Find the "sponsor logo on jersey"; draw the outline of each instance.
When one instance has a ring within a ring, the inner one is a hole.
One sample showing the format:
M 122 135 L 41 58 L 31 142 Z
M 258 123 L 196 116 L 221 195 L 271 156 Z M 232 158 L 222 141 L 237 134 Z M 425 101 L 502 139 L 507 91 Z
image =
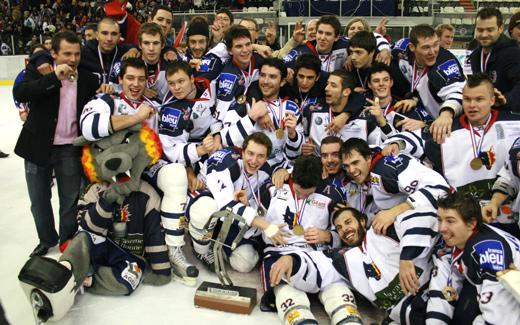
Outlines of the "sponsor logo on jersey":
M 461 76 L 461 71 L 460 71 L 458 63 L 456 59 L 451 59 L 447 61 L 440 65 L 439 64 L 438 70 L 444 78 L 445 80 L 449 80 L 453 79 L 458 78 Z
M 231 94 L 234 85 L 237 80 L 237 76 L 231 73 L 221 73 L 219 80 L 218 93 L 219 96 L 225 96 Z
M 326 203 L 318 200 L 315 198 L 310 198 L 308 199 L 307 200 L 307 204 L 310 206 L 314 206 L 319 208 L 322 209 L 326 207 Z
M 395 43 L 394 48 L 394 49 L 398 49 L 404 51 L 405 51 L 408 46 L 410 42 L 410 39 L 408 38 L 404 38 Z
M 223 161 L 225 157 L 231 153 L 231 151 L 227 150 L 220 150 L 216 152 L 208 159 L 208 164 L 211 163 L 219 163 Z
M 502 243 L 497 240 L 485 240 L 478 243 L 473 246 L 473 257 L 479 264 L 481 269 L 485 271 L 501 271 L 506 268 L 505 263 L 504 249 Z
M 121 275 L 122 279 L 123 279 L 129 283 L 133 290 L 135 290 L 139 284 L 142 276 L 142 272 L 141 269 L 137 263 L 135 262 L 129 263 L 131 262 L 126 261 L 127 265 L 127 266 L 121 273 Z
M 294 102 L 289 100 L 285 102 L 285 111 L 288 112 L 286 111 L 293 112 L 297 117 L 299 114 L 299 108 L 297 104 Z
M 176 129 L 178 125 L 181 114 L 182 116 L 182 111 L 168 107 L 163 111 L 165 112 L 161 115 L 160 126 L 161 128 L 172 129 Z
M 292 61 L 297 57 L 298 53 L 295 49 L 293 49 L 283 58 L 284 62 L 286 62 L 287 63 Z
M 201 62 L 200 69 L 199 67 L 199 72 L 207 72 L 213 70 L 215 63 L 216 60 L 212 59 L 202 59 Z

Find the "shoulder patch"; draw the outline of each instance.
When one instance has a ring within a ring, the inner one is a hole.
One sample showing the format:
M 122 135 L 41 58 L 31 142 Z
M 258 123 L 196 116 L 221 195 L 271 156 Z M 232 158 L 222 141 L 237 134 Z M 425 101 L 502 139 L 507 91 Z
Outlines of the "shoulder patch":
M 444 80 L 448 81 L 454 79 L 460 78 L 462 74 L 461 73 L 458 62 L 456 59 L 451 59 L 447 61 L 438 66 L 437 71 L 441 76 Z
M 397 50 L 405 51 L 407 48 L 410 42 L 410 39 L 408 38 L 403 38 L 396 42 L 394 46 L 394 49 L 399 49 Z
M 230 95 L 235 84 L 237 80 L 237 76 L 231 73 L 221 73 L 219 78 L 218 87 L 218 96 L 223 96 Z
M 484 240 L 473 245 L 473 254 L 474 259 L 478 258 L 479 260 L 477 262 L 480 266 L 483 271 L 493 271 L 495 272 L 504 270 L 506 268 L 505 263 L 505 255 L 504 248 L 501 242 L 497 240 Z
M 390 156 L 385 156 L 383 159 L 385 165 L 390 167 L 395 168 L 400 167 L 403 163 L 403 158 L 399 156 L 395 156 L 389 155 Z

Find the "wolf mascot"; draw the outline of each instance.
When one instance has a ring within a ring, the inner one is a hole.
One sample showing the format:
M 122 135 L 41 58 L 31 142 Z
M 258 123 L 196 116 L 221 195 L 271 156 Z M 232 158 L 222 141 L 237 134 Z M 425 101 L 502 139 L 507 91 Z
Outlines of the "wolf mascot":
M 162 152 L 158 136 L 148 127 L 135 126 L 118 132 L 96 142 L 84 146 L 82 160 L 86 175 L 92 183 L 81 200 L 78 214 L 79 230 L 58 261 L 44 257 L 32 257 L 24 266 L 19 275 L 19 280 L 33 308 L 37 322 L 56 321 L 63 317 L 73 304 L 75 295 L 82 286 L 89 292 L 107 295 L 130 295 L 141 282 L 154 285 L 163 285 L 169 283 L 171 276 L 171 268 L 164 233 L 161 229 L 161 199 L 151 185 L 141 179 L 141 175 L 147 166 L 155 164 L 159 159 Z M 163 167 L 165 173 L 171 167 L 171 173 L 177 172 L 178 165 L 172 164 Z M 75 140 L 76 145 L 83 145 L 86 141 L 80 137 Z

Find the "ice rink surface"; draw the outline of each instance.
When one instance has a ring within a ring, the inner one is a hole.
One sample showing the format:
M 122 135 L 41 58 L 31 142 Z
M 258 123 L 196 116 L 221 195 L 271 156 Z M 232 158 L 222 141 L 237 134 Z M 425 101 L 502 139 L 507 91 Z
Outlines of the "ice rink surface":
M 0 150 L 10 154 L 8 158 L 0 159 L 0 292 L 0 299 L 10 324 L 35 324 L 30 306 L 20 286 L 17 278 L 19 271 L 27 260 L 30 253 L 38 243 L 36 231 L 30 210 L 30 205 L 24 175 L 23 160 L 12 152 L 22 125 L 12 99 L 12 86 L 0 86 Z M 223 324 L 230 325 L 277 324 L 281 323 L 275 313 L 261 312 L 257 305 L 251 315 L 246 316 L 193 307 L 195 287 L 190 287 L 173 281 L 166 286 L 157 287 L 142 285 L 129 297 L 111 297 L 97 296 L 87 293 L 76 296 L 76 302 L 65 318 L 58 324 L 140 324 L 185 324 L 196 325 Z M 230 276 L 236 285 L 254 287 L 258 289 L 258 300 L 261 296 L 259 273 L 241 274 L 230 272 Z M 358 301 L 365 324 L 372 324 L 382 316 L 365 303 Z M 312 299 L 312 309 L 320 324 L 329 324 L 328 318 L 317 299 Z M 195 263 L 201 272 L 198 284 L 205 280 L 218 282 L 217 277 L 204 269 L 202 265 Z M 56 188 L 53 187 L 53 208 L 57 217 L 58 204 Z M 48 255 L 56 258 L 59 253 L 56 246 Z M 188 259 L 194 262 L 191 254 L 186 248 Z

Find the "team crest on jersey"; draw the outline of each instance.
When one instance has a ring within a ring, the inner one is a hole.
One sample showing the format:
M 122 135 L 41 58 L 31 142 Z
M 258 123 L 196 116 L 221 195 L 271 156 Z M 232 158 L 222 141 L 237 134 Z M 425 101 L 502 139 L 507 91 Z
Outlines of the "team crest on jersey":
M 371 185 L 379 185 L 380 183 L 380 178 L 377 176 L 370 176 L 370 181 Z
M 121 207 L 120 212 L 120 216 L 118 216 L 118 220 L 119 218 L 121 222 L 129 222 L 130 220 L 131 214 L 129 211 L 129 206 L 130 205 L 126 204 L 125 205 Z
M 235 83 L 237 80 L 237 76 L 233 74 L 229 73 L 221 73 L 219 80 L 218 95 L 221 96 L 225 96 L 231 94 L 233 88 Z
M 363 265 L 365 273 L 368 279 L 369 278 L 375 278 L 376 280 L 380 280 L 381 278 L 381 272 L 378 268 L 373 262 L 369 264 L 364 262 L 363 261 Z
M 505 263 L 504 248 L 501 242 L 497 240 L 485 240 L 474 245 L 472 255 L 473 259 L 479 264 L 481 269 L 485 271 L 490 271 L 495 272 L 504 270 L 506 267 Z
M 123 103 L 119 103 L 116 110 L 119 114 L 120 115 L 126 115 L 125 109 L 126 107 L 127 106 Z M 132 107 L 132 109 L 133 109 L 135 110 L 136 109 Z
M 403 163 L 402 157 L 390 155 L 389 156 L 385 156 L 383 160 L 385 165 L 390 167 L 395 168 L 400 167 Z
M 438 66 L 438 70 L 437 71 L 444 80 L 447 81 L 455 79 L 460 78 L 462 74 L 460 70 L 458 61 L 455 59 L 451 59 Z

